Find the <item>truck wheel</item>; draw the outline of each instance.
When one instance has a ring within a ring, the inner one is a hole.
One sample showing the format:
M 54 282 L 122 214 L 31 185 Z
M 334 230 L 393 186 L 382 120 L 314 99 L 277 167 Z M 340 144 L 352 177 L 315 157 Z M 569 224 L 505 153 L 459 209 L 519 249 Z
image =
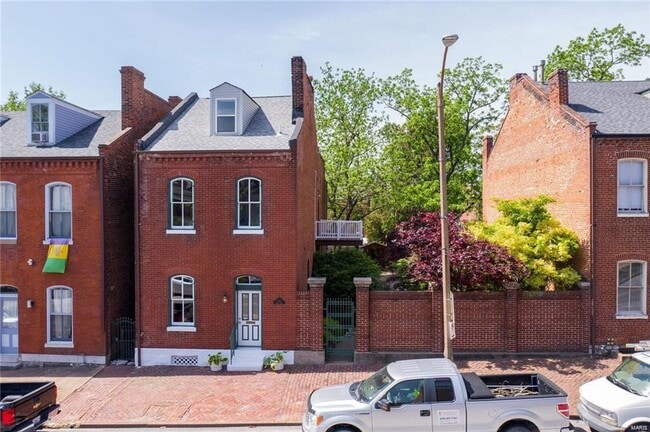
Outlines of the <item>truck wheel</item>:
M 530 429 L 525 426 L 519 425 L 512 425 L 507 427 L 502 431 L 505 432 L 531 432 Z
M 351 427 L 343 426 L 344 427 L 340 427 L 333 430 L 333 432 L 358 432 L 357 430 Z

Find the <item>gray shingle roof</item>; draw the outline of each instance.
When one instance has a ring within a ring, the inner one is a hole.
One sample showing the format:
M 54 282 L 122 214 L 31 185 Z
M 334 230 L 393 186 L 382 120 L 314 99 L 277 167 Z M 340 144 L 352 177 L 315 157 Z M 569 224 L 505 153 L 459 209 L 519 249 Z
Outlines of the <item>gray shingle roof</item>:
M 238 136 L 232 135 L 210 135 L 210 100 L 206 98 L 198 99 L 176 119 L 168 125 L 146 150 L 150 151 L 182 151 L 205 150 L 289 150 L 289 139 L 293 134 L 295 126 L 292 122 L 292 96 L 278 96 L 276 97 L 260 97 L 252 98 L 260 107 L 243 134 Z
M 117 110 L 105 111 L 99 110 L 93 112 L 103 117 L 94 123 L 71 136 L 54 146 L 47 147 L 27 146 L 28 138 L 27 112 L 11 112 L 2 114 L 10 119 L 0 126 L 0 157 L 22 157 L 26 158 L 33 157 L 55 158 L 60 157 L 86 157 L 99 155 L 98 146 L 102 144 L 107 144 L 121 132 L 121 111 Z
M 596 132 L 602 134 L 650 134 L 650 97 L 643 96 L 643 92 L 650 92 L 650 81 L 614 81 L 610 82 L 569 82 L 569 106 L 588 120 L 597 123 Z

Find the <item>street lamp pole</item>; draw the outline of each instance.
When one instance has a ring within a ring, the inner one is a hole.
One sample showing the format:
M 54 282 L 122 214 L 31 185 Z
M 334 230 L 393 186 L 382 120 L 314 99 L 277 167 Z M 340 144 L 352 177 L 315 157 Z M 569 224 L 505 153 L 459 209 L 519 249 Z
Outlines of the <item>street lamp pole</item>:
M 452 321 L 452 306 L 451 286 L 449 262 L 449 231 L 447 215 L 447 190 L 446 167 L 446 155 L 444 131 L 444 96 L 443 92 L 445 65 L 448 48 L 458 40 L 458 35 L 454 34 L 444 36 L 442 40 L 444 48 L 440 79 L 437 90 L 438 104 L 438 122 L 439 156 L 440 194 L 441 245 L 443 302 L 444 342 L 444 357 L 453 361 L 453 353 L 451 327 Z

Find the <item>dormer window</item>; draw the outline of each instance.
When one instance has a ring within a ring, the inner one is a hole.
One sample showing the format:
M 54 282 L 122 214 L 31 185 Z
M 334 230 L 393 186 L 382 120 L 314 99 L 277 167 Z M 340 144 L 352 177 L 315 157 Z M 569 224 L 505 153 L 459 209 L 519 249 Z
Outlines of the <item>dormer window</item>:
M 236 133 L 236 99 L 216 99 L 216 133 Z
M 49 142 L 49 108 L 48 104 L 39 103 L 37 104 L 33 104 L 31 108 L 31 143 L 45 143 Z

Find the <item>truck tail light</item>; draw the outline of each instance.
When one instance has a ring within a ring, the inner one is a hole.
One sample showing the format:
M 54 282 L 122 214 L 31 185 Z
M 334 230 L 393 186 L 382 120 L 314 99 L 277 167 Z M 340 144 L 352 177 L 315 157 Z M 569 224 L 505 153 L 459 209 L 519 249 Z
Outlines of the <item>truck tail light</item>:
M 564 417 L 568 419 L 570 414 L 569 405 L 568 403 L 561 403 L 557 404 L 557 411 Z
M 15 409 L 13 408 L 9 408 L 5 409 L 2 409 L 1 414 L 1 422 L 2 426 L 8 426 L 12 425 L 15 421 Z

